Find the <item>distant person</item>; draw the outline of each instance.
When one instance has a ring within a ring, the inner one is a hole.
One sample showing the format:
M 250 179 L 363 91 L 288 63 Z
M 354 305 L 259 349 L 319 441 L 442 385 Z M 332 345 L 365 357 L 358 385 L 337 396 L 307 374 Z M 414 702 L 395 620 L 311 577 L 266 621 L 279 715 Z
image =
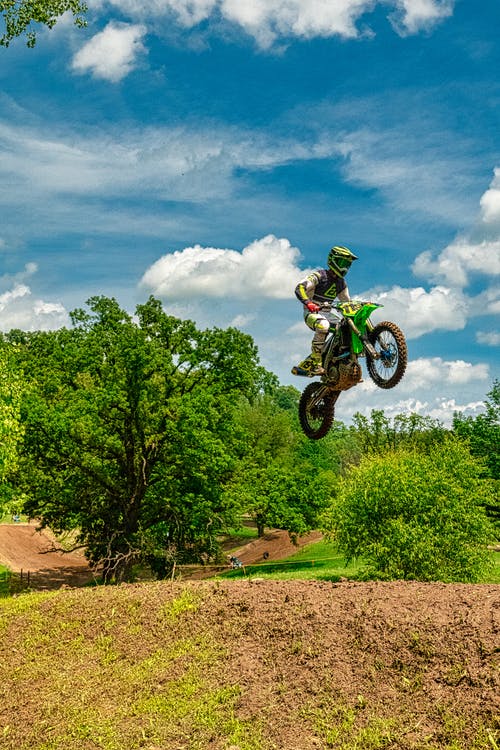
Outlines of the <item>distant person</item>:
M 344 278 L 353 262 L 357 257 L 347 248 L 343 246 L 334 246 L 329 253 L 327 261 L 328 268 L 315 270 L 298 283 L 295 289 L 295 295 L 304 307 L 304 319 L 306 324 L 314 333 L 311 345 L 311 354 L 298 365 L 292 368 L 292 374 L 311 377 L 317 375 L 323 375 L 325 371 L 322 366 L 322 352 L 324 343 L 330 328 L 330 322 L 321 312 L 321 303 L 327 302 L 332 303 L 337 297 L 342 303 L 350 300 L 348 287 Z

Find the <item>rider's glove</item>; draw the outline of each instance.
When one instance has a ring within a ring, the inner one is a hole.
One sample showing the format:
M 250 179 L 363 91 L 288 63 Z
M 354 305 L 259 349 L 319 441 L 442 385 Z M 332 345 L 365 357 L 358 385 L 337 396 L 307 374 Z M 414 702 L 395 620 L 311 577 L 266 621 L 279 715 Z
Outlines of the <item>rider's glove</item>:
M 309 312 L 314 313 L 318 312 L 320 310 L 320 306 L 316 303 L 312 301 L 308 301 L 305 305 L 309 311 Z

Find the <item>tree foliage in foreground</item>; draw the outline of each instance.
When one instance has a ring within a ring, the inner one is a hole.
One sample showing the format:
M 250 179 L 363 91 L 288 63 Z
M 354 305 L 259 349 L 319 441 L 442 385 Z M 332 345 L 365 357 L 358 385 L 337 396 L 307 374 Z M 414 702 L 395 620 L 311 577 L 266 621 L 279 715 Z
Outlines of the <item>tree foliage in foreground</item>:
M 20 479 L 29 498 L 25 510 L 58 533 L 75 528 L 91 562 L 103 564 L 105 580 L 126 578 L 133 561 L 149 558 L 160 574 L 165 572 L 165 559 L 198 561 L 214 552 L 216 536 L 224 526 L 229 510 L 224 503 L 222 488 L 232 472 L 238 436 L 233 429 L 232 406 L 242 395 L 254 394 L 265 379 L 252 339 L 235 329 L 198 331 L 192 322 L 169 317 L 154 298 L 137 308 L 137 322 L 124 312 L 113 298 L 97 297 L 89 300 L 89 311 L 77 310 L 72 314 L 74 329 L 32 334 L 11 333 L 11 339 L 19 338 L 25 372 L 32 385 L 23 402 L 25 436 Z
M 389 579 L 406 579 L 454 581 L 477 581 L 486 570 L 489 559 L 487 544 L 492 540 L 492 529 L 483 507 L 492 497 L 492 482 L 481 477 L 481 462 L 470 454 L 467 444 L 450 438 L 428 452 L 418 452 L 404 448 L 385 454 L 366 456 L 339 481 L 336 500 L 324 519 L 326 528 L 332 532 L 348 559 L 362 557 L 369 561 L 372 575 Z
M 266 527 L 286 529 L 293 536 L 303 534 L 317 527 L 319 514 L 325 508 L 330 497 L 333 473 L 324 469 L 319 458 L 324 446 L 313 443 L 316 455 L 302 450 L 306 445 L 309 449 L 311 442 L 301 432 L 297 422 L 296 411 L 299 394 L 295 389 L 279 387 L 270 394 L 262 394 L 250 402 L 242 403 L 235 417 L 244 438 L 245 448 L 226 491 L 227 497 L 255 522 L 259 536 L 263 535 Z
M 500 534 L 500 502 L 498 489 L 500 485 L 500 381 L 496 380 L 485 402 L 485 411 L 475 417 L 466 417 L 460 413 L 454 415 L 453 426 L 454 433 L 460 438 L 468 441 L 472 454 L 483 459 L 484 463 L 483 471 L 496 482 L 497 490 L 492 500 L 486 507 L 487 512 L 494 522 L 497 529 L 497 534 Z
M 33 47 L 36 42 L 36 33 L 33 28 L 32 24 L 41 24 L 51 28 L 56 24 L 58 19 L 66 12 L 72 12 L 75 25 L 82 27 L 86 25 L 84 17 L 88 7 L 80 0 L 0 0 L 0 13 L 6 29 L 0 39 L 0 45 L 7 47 L 15 38 L 26 34 L 27 47 Z
M 359 413 L 354 414 L 352 431 L 358 447 L 358 458 L 368 453 L 390 451 L 403 446 L 425 450 L 430 446 L 442 439 L 446 431 L 439 421 L 427 416 L 423 416 L 416 413 L 404 413 L 395 415 L 392 420 L 386 416 L 383 410 L 373 409 L 369 418 Z
M 0 518 L 2 515 L 2 508 L 12 497 L 12 489 L 11 480 L 18 464 L 18 450 L 22 435 L 22 429 L 20 408 L 23 385 L 19 371 L 15 368 L 12 349 L 0 341 Z

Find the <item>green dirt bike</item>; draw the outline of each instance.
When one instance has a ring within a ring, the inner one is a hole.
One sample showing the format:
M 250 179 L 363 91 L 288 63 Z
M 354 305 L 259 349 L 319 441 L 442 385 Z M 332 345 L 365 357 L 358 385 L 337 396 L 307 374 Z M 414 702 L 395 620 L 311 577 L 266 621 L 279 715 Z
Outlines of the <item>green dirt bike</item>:
M 361 301 L 352 301 L 334 305 L 326 303 L 321 305 L 321 312 L 331 323 L 330 332 L 324 344 L 322 355 L 322 366 L 325 371 L 320 382 L 316 381 L 306 386 L 299 401 L 299 420 L 305 435 L 312 439 L 320 439 L 327 434 L 334 420 L 335 404 L 341 392 L 351 388 L 362 380 L 362 371 L 358 358 L 365 357 L 368 374 L 377 386 L 384 389 L 390 389 L 397 385 L 404 375 L 407 364 L 407 347 L 404 334 L 396 324 L 386 321 L 373 325 L 369 319 L 372 311 L 383 306 L 373 302 Z

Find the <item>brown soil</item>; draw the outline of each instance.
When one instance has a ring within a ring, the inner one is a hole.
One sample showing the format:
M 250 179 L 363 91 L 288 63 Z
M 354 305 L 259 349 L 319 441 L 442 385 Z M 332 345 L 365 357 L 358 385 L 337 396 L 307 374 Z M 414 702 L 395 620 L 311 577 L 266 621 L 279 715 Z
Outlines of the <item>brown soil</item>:
M 102 622 L 106 623 L 106 639 L 112 636 L 124 665 L 142 663 L 155 654 L 172 650 L 171 640 L 184 632 L 202 643 L 208 635 L 223 646 L 225 657 L 204 675 L 207 686 L 237 686 L 238 700 L 234 710 L 238 720 L 258 729 L 260 741 L 249 746 L 263 750 L 311 750 L 385 748 L 396 750 L 496 750 L 500 745 L 500 586 L 406 582 L 332 583 L 311 581 L 219 580 L 120 586 L 116 588 L 66 591 L 65 622 L 74 621 L 88 644 L 100 644 Z M 10 727 L 6 749 L 38 747 L 36 727 L 52 723 L 60 682 L 61 657 L 72 680 L 74 696 L 89 689 L 86 661 L 72 665 L 73 651 L 59 655 L 57 639 L 47 641 L 54 653 L 45 655 L 44 687 L 50 692 L 35 704 L 24 699 L 26 686 L 6 678 L 20 668 L 23 650 L 15 646 L 25 624 L 23 610 L 0 646 L 0 662 L 7 669 L 0 683 L 0 721 Z M 82 554 L 53 552 L 54 540 L 32 524 L 0 525 L 0 560 L 14 570 L 29 570 L 34 589 L 81 585 L 93 577 Z M 246 564 L 282 558 L 322 535 L 316 533 L 299 539 L 295 546 L 285 532 L 271 530 L 265 536 L 231 552 Z M 203 747 L 212 750 L 228 750 L 227 742 L 222 736 L 198 737 L 199 727 L 170 727 L 168 739 L 145 745 L 155 750 Z M 194 592 L 198 605 L 187 608 L 171 631 L 164 626 L 167 602 L 181 596 L 186 589 Z M 108 687 L 109 714 L 122 715 L 127 696 Z M 44 615 L 57 630 L 58 599 L 47 599 L 40 605 L 48 609 Z M 116 732 L 143 732 L 132 710 Z M 141 612 L 141 638 L 129 637 L 139 623 L 127 623 L 130 612 Z M 79 740 L 66 750 L 93 750 L 101 745 Z M 166 672 L 161 679 L 153 678 L 155 692 L 165 690 L 170 680 Z M 159 718 L 155 729 L 159 738 L 165 730 Z M 186 731 L 194 744 L 186 741 Z
M 354 750 L 496 750 L 500 741 L 499 709 L 500 587 L 493 585 L 457 585 L 404 582 L 341 583 L 258 580 L 254 579 L 138 584 L 102 589 L 72 590 L 40 600 L 38 617 L 21 606 L 11 621 L 0 644 L 0 714 L 7 729 L 5 750 L 46 747 L 82 750 L 117 747 L 156 750 Z M 165 711 L 177 689 L 195 675 L 208 697 L 225 688 L 235 701 L 222 720 L 222 702 L 213 704 L 210 721 L 201 721 L 203 696 L 192 693 L 193 712 Z M 35 664 L 26 643 L 43 645 Z M 247 734 L 228 740 L 235 720 Z M 189 652 L 175 644 L 188 642 L 199 645 Z M 100 737 L 105 730 L 114 740 L 108 746 Z M 75 727 L 67 730 L 68 717 L 74 717 Z
M 292 541 L 288 532 L 274 529 L 266 532 L 263 537 L 256 539 L 230 553 L 241 560 L 243 564 L 249 565 L 267 560 L 271 561 L 281 559 L 292 555 L 305 545 L 315 542 L 321 539 L 323 535 L 319 532 L 315 531 L 303 536 L 297 537 L 296 541 Z
M 0 562 L 15 573 L 22 573 L 26 582 L 29 573 L 29 586 L 35 589 L 47 589 L 58 588 L 64 585 L 71 586 L 81 586 L 93 579 L 93 575 L 83 554 L 76 552 L 67 553 L 55 550 L 58 546 L 56 540 L 46 531 L 40 531 L 34 523 L 0 524 Z

